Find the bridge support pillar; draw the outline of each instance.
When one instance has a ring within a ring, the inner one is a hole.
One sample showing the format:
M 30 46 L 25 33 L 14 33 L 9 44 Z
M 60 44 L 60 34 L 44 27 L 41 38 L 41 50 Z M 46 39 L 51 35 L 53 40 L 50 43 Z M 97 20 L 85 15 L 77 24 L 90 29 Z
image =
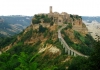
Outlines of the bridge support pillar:
M 63 45 L 63 42 L 61 40 L 61 45 Z
M 65 48 L 65 46 L 62 42 L 63 48 Z
M 74 56 L 76 56 L 76 53 L 74 53 Z
M 69 52 L 68 51 L 68 50 L 65 45 L 65 53 Z
M 68 55 L 70 55 L 70 50 L 68 50 Z
M 64 48 L 67 49 L 65 44 L 63 44 Z
M 73 53 L 75 52 L 71 51 L 71 55 L 73 55 Z
M 60 43 L 61 42 L 61 38 L 59 38 Z

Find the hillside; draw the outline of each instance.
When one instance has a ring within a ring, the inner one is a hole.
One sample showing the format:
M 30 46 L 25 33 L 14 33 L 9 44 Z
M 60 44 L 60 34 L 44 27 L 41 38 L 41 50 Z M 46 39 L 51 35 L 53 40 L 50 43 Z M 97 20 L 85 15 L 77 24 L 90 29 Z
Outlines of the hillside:
M 32 24 L 25 29 L 19 34 L 15 36 L 7 38 L 1 38 L 0 41 L 0 48 L 1 52 L 0 59 L 0 70 L 67 70 L 71 63 L 74 58 L 74 56 L 71 56 L 66 53 L 65 54 L 65 49 L 64 49 L 62 44 L 59 41 L 58 36 L 58 32 L 57 32 L 60 27 L 62 27 L 62 25 L 58 25 L 57 23 L 53 21 L 52 17 L 50 17 L 47 15 L 38 15 L 40 16 L 35 15 L 33 19 L 32 17 Z M 62 31 L 62 35 L 65 40 L 68 44 L 69 46 L 78 51 L 84 54 L 89 55 L 91 54 L 89 53 L 93 51 L 91 49 L 92 47 L 92 41 L 93 39 L 89 36 L 85 34 L 84 30 L 82 31 L 83 28 L 85 28 L 85 25 L 81 25 L 81 17 L 77 15 L 78 16 L 72 15 L 67 19 L 69 20 L 62 24 L 67 24 L 68 26 L 63 30 Z M 80 30 L 78 31 L 73 30 L 73 26 L 78 27 L 80 27 Z M 74 25 L 72 25 L 72 23 L 74 20 Z M 84 58 L 86 57 L 82 57 L 80 58 Z M 44 22 L 41 21 L 45 20 L 44 21 Z
M 12 36 L 19 33 L 28 26 L 30 25 L 32 17 L 30 16 L 22 16 L 18 15 L 15 15 L 11 16 L 0 16 L 0 37 L 5 36 Z
M 92 37 L 88 34 L 88 29 L 87 29 L 85 24 L 82 22 L 82 18 L 81 16 L 69 14 L 65 12 L 60 13 L 52 11 L 52 6 L 50 6 L 50 11 L 49 13 L 39 14 L 35 14 L 31 21 L 32 21 L 31 24 L 20 33 L 14 36 L 6 37 L 0 37 L 0 70 L 99 70 L 100 68 L 100 46 L 99 48 L 100 44 L 99 38 L 98 36 L 98 41 L 94 41 Z M 4 22 L 6 21 L 2 18 L 0 18 L 0 22 Z M 21 19 L 20 17 L 19 21 Z
M 15 69 L 19 69 L 19 70 L 23 68 L 25 69 L 28 68 L 26 69 L 31 69 L 31 70 L 36 68 L 39 69 L 47 70 L 48 69 L 65 69 L 67 63 L 68 66 L 68 60 L 72 58 L 73 57 L 70 57 L 65 54 L 64 53 L 64 48 L 63 50 L 62 46 L 58 40 L 57 35 L 56 25 L 52 26 L 44 31 L 41 32 L 41 28 L 38 32 L 38 30 L 32 30 L 32 25 L 30 26 L 17 36 L 17 39 L 12 41 L 11 43 L 8 47 L 8 48 L 3 49 L 1 50 L 3 51 L 8 50 L 6 49 L 11 48 L 8 51 L 0 56 L 0 62 L 6 63 L 5 62 L 7 63 L 4 65 L 8 66 L 6 67 L 1 66 L 0 69 L 3 70 L 10 69 L 8 70 Z M 3 55 L 5 57 L 7 57 L 7 60 L 6 58 L 2 59 Z M 54 28 L 54 30 L 50 30 L 53 28 Z M 15 62 L 13 64 L 13 61 L 17 61 Z M 10 64 L 9 66 L 6 64 Z M 16 38 L 15 36 L 14 40 Z M 0 63 L 1 65 L 3 64 L 1 63 Z M 13 68 L 11 67 L 12 65 L 13 67 Z M 36 66 L 35 68 L 33 67 Z M 21 59 L 21 63 L 20 61 Z M 24 62 L 26 63 L 23 63 Z
M 84 32 L 79 32 L 72 29 L 68 26 L 66 28 L 62 30 L 62 35 L 66 42 L 69 46 L 70 47 L 82 53 L 82 54 L 89 55 L 90 55 L 93 50 L 93 45 L 94 41 L 92 37 L 90 35 L 86 34 L 82 33 Z

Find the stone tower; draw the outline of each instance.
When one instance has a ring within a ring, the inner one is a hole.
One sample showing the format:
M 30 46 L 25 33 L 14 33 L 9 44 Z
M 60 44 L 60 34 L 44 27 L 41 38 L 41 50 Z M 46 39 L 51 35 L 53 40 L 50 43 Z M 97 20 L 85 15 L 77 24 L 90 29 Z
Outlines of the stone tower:
M 50 6 L 50 13 L 52 13 L 52 6 Z

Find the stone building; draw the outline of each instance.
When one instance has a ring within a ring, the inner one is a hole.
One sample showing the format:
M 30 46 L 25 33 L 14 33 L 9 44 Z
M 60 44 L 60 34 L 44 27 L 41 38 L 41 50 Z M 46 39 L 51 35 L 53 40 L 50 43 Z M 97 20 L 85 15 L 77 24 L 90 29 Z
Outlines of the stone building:
M 72 25 L 72 29 L 80 32 L 80 31 L 86 33 L 87 33 L 87 28 L 85 27 L 83 27 L 82 18 L 77 18 L 79 19 L 75 18 L 71 18 L 70 14 L 66 13 L 67 12 L 62 12 L 61 14 L 57 12 L 52 12 L 52 6 L 50 6 L 50 12 L 48 14 L 49 17 L 53 17 L 53 22 L 58 25 L 61 25 L 65 22 L 73 24 Z M 80 17 L 77 15 L 71 15 L 74 17 Z
M 72 29 L 78 31 L 82 31 L 87 32 L 87 29 L 83 27 L 82 19 L 80 18 L 77 19 L 76 17 L 78 17 L 78 15 L 72 15 L 72 16 L 76 18 L 72 18 L 70 14 L 69 14 L 65 12 L 60 13 L 56 12 L 53 12 L 52 10 L 52 6 L 50 6 L 49 11 L 49 13 L 45 14 L 47 13 L 40 13 L 37 15 L 48 15 L 48 17 L 52 17 L 53 19 L 54 24 L 59 25 L 63 25 L 65 21 L 66 22 L 72 24 Z M 44 27 L 50 27 L 50 23 L 46 23 L 42 22 L 44 21 L 43 19 L 40 20 L 41 22 L 40 24 L 36 24 L 32 25 L 34 26 L 34 30 L 35 29 L 39 28 L 39 25 L 42 25 Z M 34 17 L 33 19 L 35 19 Z
M 52 12 L 52 6 L 50 6 L 50 12 L 48 14 L 49 17 L 53 17 L 53 22 L 58 25 L 61 25 L 71 16 L 65 12 L 63 12 L 60 14 L 57 12 Z

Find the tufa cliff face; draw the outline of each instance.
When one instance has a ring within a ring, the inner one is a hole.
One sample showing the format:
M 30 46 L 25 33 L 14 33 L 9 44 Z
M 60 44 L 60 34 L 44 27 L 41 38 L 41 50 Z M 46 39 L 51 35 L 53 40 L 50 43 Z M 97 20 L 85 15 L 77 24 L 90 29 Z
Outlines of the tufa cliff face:
M 88 32 L 88 31 L 85 24 L 82 22 L 82 20 L 81 16 L 75 15 L 70 15 L 70 20 L 72 20 L 68 22 L 71 23 L 72 23 L 72 29 L 79 32 L 83 33 L 85 36 Z

